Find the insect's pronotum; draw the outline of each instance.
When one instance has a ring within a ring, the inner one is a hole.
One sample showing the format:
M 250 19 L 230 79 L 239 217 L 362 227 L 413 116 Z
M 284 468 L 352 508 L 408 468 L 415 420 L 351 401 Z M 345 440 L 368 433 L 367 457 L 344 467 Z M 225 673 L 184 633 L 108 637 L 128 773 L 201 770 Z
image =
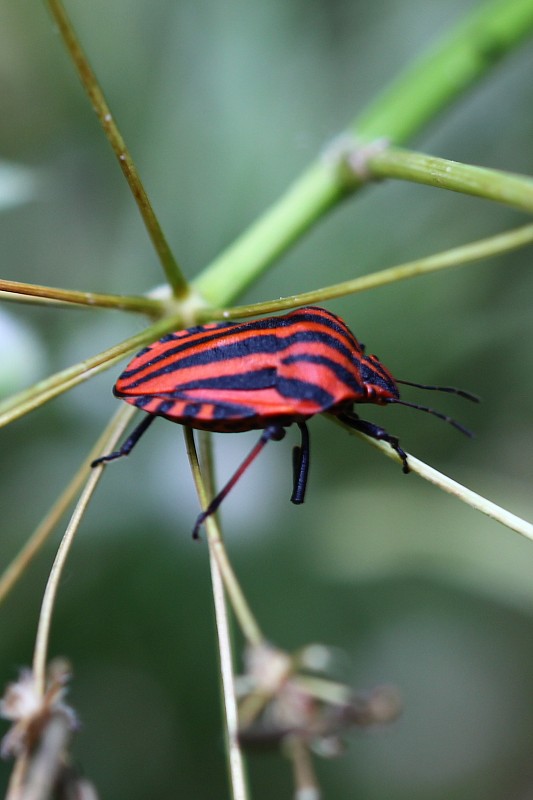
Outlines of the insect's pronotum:
M 145 411 L 147 415 L 118 450 L 94 461 L 92 467 L 127 455 L 156 416 L 198 429 L 216 432 L 239 432 L 262 428 L 260 439 L 229 481 L 197 519 L 193 534 L 196 538 L 201 524 L 218 509 L 221 502 L 268 441 L 283 439 L 286 428 L 296 423 L 301 431 L 301 444 L 293 450 L 293 489 L 291 501 L 299 505 L 304 499 L 309 467 L 309 437 L 306 421 L 314 415 L 328 412 L 345 424 L 375 439 L 387 442 L 401 458 L 404 473 L 409 472 L 408 459 L 397 438 L 373 423 L 361 419 L 354 411 L 353 404 L 372 403 L 382 405 L 397 403 L 428 412 L 446 421 L 468 436 L 470 432 L 453 419 L 435 410 L 401 400 L 397 383 L 454 393 L 477 402 L 475 395 L 451 387 L 429 386 L 396 380 L 375 355 L 368 355 L 341 318 L 320 307 L 305 307 L 284 315 L 239 323 L 216 322 L 171 333 L 138 353 L 119 378 L 114 388 L 114 395 Z

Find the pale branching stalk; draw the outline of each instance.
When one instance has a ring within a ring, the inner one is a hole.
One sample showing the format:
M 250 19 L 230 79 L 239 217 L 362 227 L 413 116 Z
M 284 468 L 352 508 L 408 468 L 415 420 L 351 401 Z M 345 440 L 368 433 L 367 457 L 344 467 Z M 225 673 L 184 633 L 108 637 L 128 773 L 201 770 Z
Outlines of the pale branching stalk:
M 90 474 L 62 540 L 50 572 L 42 602 L 33 659 L 33 670 L 36 684 L 40 693 L 44 694 L 46 675 L 46 668 L 50 630 L 56 597 L 63 570 L 81 521 L 102 474 L 103 466 L 95 468 Z
M 257 643 L 263 640 L 262 634 L 245 598 L 226 553 L 217 520 L 213 515 L 205 520 L 210 557 L 211 576 L 220 664 L 225 723 L 227 761 L 233 800 L 245 800 L 249 797 L 244 762 L 238 736 L 239 724 L 236 695 L 232 641 L 226 597 L 226 591 L 233 610 L 244 635 L 250 643 Z M 201 472 L 192 429 L 185 427 L 184 432 L 188 456 L 202 509 L 206 509 L 213 494 L 214 482 L 212 454 L 208 435 L 202 435 L 202 456 L 205 478 Z
M 512 530 L 533 541 L 533 525 L 443 474 L 411 455 L 407 454 L 410 471 L 417 474 L 468 505 Z M 357 435 L 395 461 L 401 463 L 399 456 L 388 443 L 375 440 L 360 432 L 347 429 L 350 434 Z
M 284 751 L 292 763 L 295 789 L 294 800 L 320 800 L 321 794 L 309 750 L 305 742 L 298 735 L 288 737 L 284 743 Z
M 216 519 L 216 515 L 210 515 L 205 523 L 217 563 L 222 576 L 223 582 L 234 612 L 242 632 L 248 643 L 252 646 L 262 644 L 264 637 L 245 597 L 229 560 Z M 211 494 L 207 485 L 207 480 L 212 486 L 212 479 L 205 478 L 200 470 L 192 429 L 184 427 L 184 433 L 187 451 L 198 495 L 202 509 L 206 509 L 209 503 Z M 203 468 L 208 475 L 207 469 L 212 470 L 209 460 L 207 466 Z
M 129 422 L 135 413 L 135 409 L 125 405 L 119 408 L 94 446 L 52 507 L 13 560 L 4 571 L 0 577 L 0 604 L 1 604 L 54 531 L 61 518 L 78 494 L 90 473 L 90 465 L 95 458 L 114 449 L 115 444 L 121 437 Z

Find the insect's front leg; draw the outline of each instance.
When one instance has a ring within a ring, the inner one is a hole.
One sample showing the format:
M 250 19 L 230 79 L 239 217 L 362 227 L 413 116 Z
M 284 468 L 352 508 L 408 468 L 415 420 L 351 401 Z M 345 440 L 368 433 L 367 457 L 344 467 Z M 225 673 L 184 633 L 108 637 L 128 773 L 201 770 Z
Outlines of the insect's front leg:
M 339 420 L 355 430 L 357 430 L 366 435 L 379 441 L 387 442 L 396 452 L 400 458 L 403 465 L 402 469 L 405 474 L 408 474 L 410 470 L 408 464 L 407 455 L 404 450 L 400 447 L 398 438 L 390 434 L 383 428 L 370 422 L 360 419 L 357 415 L 353 414 L 344 413 L 338 415 Z

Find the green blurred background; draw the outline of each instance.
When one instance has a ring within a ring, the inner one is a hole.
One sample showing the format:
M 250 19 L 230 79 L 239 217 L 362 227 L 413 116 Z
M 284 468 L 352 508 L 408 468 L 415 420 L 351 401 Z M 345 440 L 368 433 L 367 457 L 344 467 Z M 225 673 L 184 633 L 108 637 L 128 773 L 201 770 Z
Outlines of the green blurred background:
M 229 551 L 260 624 L 273 641 L 289 650 L 316 640 L 339 649 L 336 677 L 362 690 L 387 681 L 399 687 L 406 707 L 402 719 L 386 730 L 352 736 L 344 757 L 317 765 L 325 797 L 373 800 L 533 798 L 533 544 L 442 494 L 326 421 L 318 418 L 311 423 L 313 463 L 306 505 L 297 509 L 290 504 L 290 442 L 272 445 L 226 502 L 224 513 Z M 191 278 L 259 214 L 378 91 L 475 3 L 377 0 L 268 0 L 264 2 L 73 0 L 67 4 L 178 258 Z M 74 756 L 104 797 L 133 800 L 150 797 L 227 798 L 206 545 L 192 543 L 189 532 L 198 509 L 179 427 L 159 422 L 130 459 L 109 469 L 83 524 L 61 587 L 50 652 L 70 658 L 75 674 L 70 697 L 82 720 Z M 479 408 L 450 397 L 429 400 L 476 430 L 473 443 L 439 421 L 406 409 L 375 409 L 367 415 L 399 436 L 407 450 L 509 509 L 531 520 L 533 279 L 530 251 L 329 303 L 396 375 L 413 381 L 457 384 L 484 397 Z M 163 278 L 126 186 L 42 3 L 0 0 L 1 273 L 5 278 L 96 291 L 143 292 Z M 387 183 L 371 189 L 327 218 L 245 296 L 255 302 L 317 287 L 508 229 L 524 219 L 519 213 L 487 202 L 421 187 Z M 1 431 L 2 455 L 0 559 L 7 564 L 60 491 L 116 407 L 109 372 Z M 440 156 L 523 173 L 533 172 L 532 43 L 507 59 L 488 79 L 432 124 L 412 146 Z M 8 394 L 140 330 L 142 320 L 115 312 L 29 308 L 5 303 L 0 310 L 0 390 Z M 0 680 L 7 682 L 31 659 L 38 609 L 57 536 L 0 611 Z M 290 768 L 276 754 L 249 759 L 253 800 L 291 796 Z M 228 475 L 254 442 L 256 434 L 215 437 L 219 475 Z M 412 389 L 408 399 L 427 401 Z

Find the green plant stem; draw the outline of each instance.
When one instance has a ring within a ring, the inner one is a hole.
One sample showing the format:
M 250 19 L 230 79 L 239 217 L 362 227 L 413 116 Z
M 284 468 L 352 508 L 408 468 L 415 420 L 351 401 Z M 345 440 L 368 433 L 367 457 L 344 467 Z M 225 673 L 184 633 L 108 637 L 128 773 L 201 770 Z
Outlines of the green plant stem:
M 211 305 L 224 305 L 231 302 L 251 284 L 282 254 L 297 240 L 344 195 L 343 182 L 337 175 L 339 170 L 330 163 L 320 161 L 314 165 L 270 208 L 208 266 L 201 273 L 192 283 L 196 291 Z
M 96 77 L 79 42 L 69 19 L 60 0 L 45 0 L 56 23 L 84 88 L 96 113 L 130 188 L 144 223 L 175 297 L 182 299 L 187 297 L 189 293 L 188 285 L 172 253 L 158 221 L 125 142 L 112 115 Z
M 428 53 L 407 69 L 351 126 L 351 134 L 364 144 L 383 138 L 394 144 L 402 144 L 418 132 L 453 100 L 457 98 L 483 76 L 505 55 L 516 47 L 530 33 L 533 26 L 533 0 L 494 0 L 480 6 L 464 21 L 431 48 Z M 240 237 L 207 267 L 194 282 L 194 286 L 210 305 L 228 305 L 321 217 L 344 197 L 360 188 L 365 178 L 356 180 L 341 168 L 342 148 L 336 156 L 334 146 L 320 158 Z
M 397 148 L 382 148 L 369 156 L 365 166 L 374 178 L 394 178 L 419 183 L 479 197 L 503 203 L 533 214 L 533 180 L 524 176 L 513 175 L 500 171 L 478 167 Z
M 302 234 L 305 228 L 301 223 L 304 217 L 311 225 L 312 219 L 308 209 L 317 187 L 319 175 L 315 170 L 275 207 L 250 228 L 218 259 L 213 273 L 213 264 L 204 271 L 194 283 L 195 289 L 212 302 L 216 300 L 229 303 L 243 290 L 242 280 L 252 282 L 269 264 L 272 256 L 280 255 L 293 240 Z M 363 155 L 363 172 L 376 178 L 397 178 L 496 201 L 533 213 L 533 181 L 526 177 L 514 175 L 394 148 L 374 148 Z M 344 140 L 343 148 L 339 149 L 335 168 L 331 167 L 331 175 L 337 176 L 336 190 L 327 194 L 328 202 L 324 207 L 313 207 L 319 217 L 329 204 L 346 193 L 349 182 L 353 180 L 353 187 L 360 186 L 363 176 L 347 170 L 345 165 L 362 153 L 352 144 L 351 151 L 348 140 Z M 274 254 L 269 248 L 276 244 L 280 249 Z M 218 282 L 226 275 L 223 284 Z M 309 195 L 305 189 L 308 182 Z M 261 261 L 261 253 L 266 257 Z
M 17 419 L 59 395 L 120 361 L 123 357 L 152 342 L 170 330 L 184 327 L 184 318 L 181 314 L 177 316 L 158 321 L 141 332 L 73 366 L 52 375 L 29 388 L 8 398 L 0 403 L 0 427 Z
M 502 234 L 480 240 L 448 250 L 350 280 L 311 291 L 297 294 L 271 301 L 232 307 L 228 309 L 211 310 L 198 312 L 197 318 L 201 321 L 216 319 L 236 319 L 261 315 L 328 300 L 376 288 L 403 280 L 425 275 L 441 270 L 453 268 L 500 255 L 525 246 L 533 244 L 533 223 Z
M 475 9 L 399 75 L 354 122 L 350 129 L 367 142 L 383 136 L 397 145 L 408 141 L 452 102 L 487 74 L 509 53 L 531 34 L 533 27 L 533 0 L 493 0 L 478 4 Z
M 13 295 L 12 299 L 21 302 L 35 302 L 42 298 L 48 304 L 54 304 L 108 308 L 145 314 L 155 317 L 161 316 L 165 307 L 164 303 L 157 299 L 140 296 L 127 296 L 61 289 L 8 280 L 0 279 L 0 296 L 8 294 Z
M 493 256 L 533 243 L 533 223 L 521 228 L 384 270 L 324 288 L 268 302 L 216 310 L 188 309 L 184 307 L 181 314 L 160 320 L 136 335 L 74 366 L 61 371 L 0 403 L 0 427 L 19 418 L 64 392 L 117 363 L 125 356 L 156 339 L 171 330 L 176 330 L 192 323 L 214 319 L 233 319 L 275 312 L 311 303 L 322 302 L 329 299 L 363 291 L 406 279 L 457 266 Z

